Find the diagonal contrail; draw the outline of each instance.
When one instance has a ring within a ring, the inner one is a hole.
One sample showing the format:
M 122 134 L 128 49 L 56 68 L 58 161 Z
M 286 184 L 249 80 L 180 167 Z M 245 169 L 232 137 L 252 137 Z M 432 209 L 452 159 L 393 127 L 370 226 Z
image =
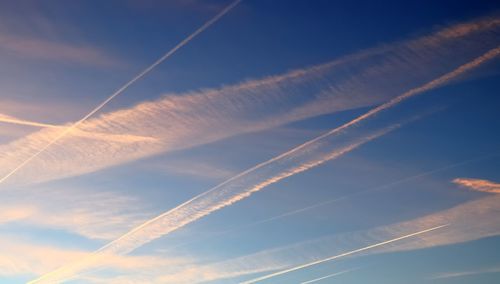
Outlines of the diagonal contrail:
M 43 147 L 34 154 L 22 162 L 0 180 L 0 184 L 2 183 L 19 170 L 50 147 L 93 115 L 101 109 L 108 103 L 127 89 L 134 83 L 142 78 L 171 56 L 178 50 L 184 46 L 216 22 L 243 0 L 235 0 L 215 16 L 183 40 L 148 67 L 122 86 L 85 116 L 73 124 L 62 131 Z
M 313 279 L 308 281 L 303 282 L 300 284 L 308 284 L 317 282 L 337 276 L 354 271 L 352 270 L 344 270 L 339 272 L 331 274 L 318 278 Z
M 170 233 L 218 210 L 242 200 L 276 182 L 317 166 L 327 161 L 337 158 L 370 141 L 377 138 L 394 129 L 397 125 L 380 129 L 370 130 L 368 134 L 354 132 L 354 137 L 349 137 L 346 130 L 375 115 L 382 111 L 395 106 L 403 101 L 421 93 L 443 85 L 460 75 L 477 67 L 484 63 L 497 57 L 500 53 L 500 47 L 496 47 L 473 60 L 423 85 L 408 91 L 382 105 L 351 121 L 274 158 L 257 165 L 206 191 L 131 230 L 119 238 L 109 243 L 98 250 L 91 256 L 69 265 L 63 266 L 28 283 L 52 283 L 54 279 L 60 279 L 89 268 L 99 262 L 99 259 L 108 254 L 126 254 L 145 244 Z M 334 145 L 328 139 L 336 138 Z
M 242 284 L 248 284 L 255 283 L 275 277 L 281 275 L 302 269 L 319 264 L 330 261 L 362 252 L 368 250 L 382 246 L 402 240 L 426 233 L 449 226 L 449 224 L 445 224 L 439 226 L 424 230 L 385 241 L 354 250 L 350 251 L 337 255 L 323 259 L 297 266 L 291 268 L 267 275 L 250 280 L 239 283 Z

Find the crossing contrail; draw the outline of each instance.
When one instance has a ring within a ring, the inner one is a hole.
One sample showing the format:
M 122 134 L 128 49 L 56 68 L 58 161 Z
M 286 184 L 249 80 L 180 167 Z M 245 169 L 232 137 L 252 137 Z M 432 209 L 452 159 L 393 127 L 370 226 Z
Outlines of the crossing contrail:
M 197 36 L 216 22 L 242 1 L 243 0 L 235 0 L 216 15 L 187 37 L 166 53 L 156 61 L 122 86 L 85 116 L 62 131 L 57 135 L 48 143 L 31 156 L 22 162 L 1 179 L 0 180 L 0 184 L 2 183 L 15 173 L 58 141 L 100 110 L 113 99 L 125 91 L 134 83 L 142 78 L 171 56 L 178 50 L 187 44 Z
M 100 257 L 107 254 L 126 254 L 147 243 L 170 233 L 184 226 L 225 207 L 244 199 L 268 186 L 281 180 L 312 168 L 332 159 L 339 157 L 368 142 L 392 130 L 395 126 L 372 130 L 367 133 L 350 132 L 344 131 L 362 121 L 372 117 L 384 110 L 394 107 L 403 101 L 418 94 L 440 86 L 460 75 L 494 58 L 500 54 L 500 47 L 496 47 L 473 60 L 419 87 L 412 89 L 353 120 L 274 158 L 257 165 L 198 195 L 170 210 L 146 222 L 99 249 L 90 257 L 70 265 L 64 266 L 28 283 L 52 283 L 45 281 L 84 270 L 98 262 Z M 331 143 L 329 139 L 334 139 L 335 143 Z
M 402 240 L 426 233 L 449 226 L 449 224 L 446 224 L 438 226 L 432 228 L 409 234 L 396 238 L 364 247 L 362 248 L 350 251 L 337 255 L 323 259 L 311 262 L 291 268 L 267 275 L 250 280 L 239 283 L 241 284 L 248 284 L 255 283 L 275 277 L 281 275 L 302 269 L 319 264 L 337 259 L 348 256 L 368 250 L 382 246 Z

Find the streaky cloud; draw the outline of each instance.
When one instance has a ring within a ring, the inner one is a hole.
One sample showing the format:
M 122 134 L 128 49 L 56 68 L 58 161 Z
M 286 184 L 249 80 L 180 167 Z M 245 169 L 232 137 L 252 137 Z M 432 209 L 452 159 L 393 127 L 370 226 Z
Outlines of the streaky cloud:
M 10 184 L 34 183 L 89 173 L 112 166 L 159 154 L 188 148 L 216 141 L 239 134 L 264 130 L 319 115 L 379 104 L 397 96 L 407 90 L 423 84 L 452 69 L 473 59 L 478 55 L 496 46 L 499 40 L 500 21 L 495 18 L 486 18 L 445 28 L 426 36 L 385 45 L 342 57 L 327 63 L 261 79 L 215 89 L 208 89 L 178 94 L 171 94 L 155 101 L 143 102 L 134 107 L 104 114 L 81 123 L 77 129 L 90 133 L 107 133 L 115 135 L 133 135 L 139 137 L 151 137 L 158 140 L 135 141 L 126 145 L 117 141 L 97 141 L 67 135 L 61 142 L 54 145 L 10 179 Z M 43 129 L 25 137 L 0 146 L 1 175 L 8 175 L 17 166 L 60 135 L 60 129 Z
M 470 276 L 483 274 L 494 273 L 499 273 L 500 271 L 500 267 L 496 266 L 498 267 L 485 267 L 474 270 L 461 271 L 451 272 L 441 273 L 436 275 L 431 279 L 440 279 L 457 278 Z
M 411 89 L 349 122 L 282 154 L 245 171 L 215 187 L 144 223 L 98 250 L 92 257 L 84 259 L 80 262 L 63 267 L 30 282 L 31 283 L 44 283 L 60 279 L 61 275 L 71 275 L 97 263 L 101 254 L 126 254 L 151 241 L 178 229 L 211 213 L 244 199 L 268 186 L 281 180 L 317 166 L 351 151 L 361 145 L 379 137 L 399 126 L 394 124 L 388 127 L 363 123 L 373 117 L 383 118 L 381 113 L 398 105 L 408 99 L 422 93 L 441 86 L 488 61 L 494 59 L 500 52 L 500 47 L 495 47 L 478 57 L 429 82 Z M 364 125 L 367 129 L 360 130 Z
M 489 193 L 493 193 L 497 194 L 500 193 L 500 183 L 496 183 L 491 181 L 481 179 L 463 178 L 457 178 L 453 180 L 453 183 L 470 189 L 474 191 Z

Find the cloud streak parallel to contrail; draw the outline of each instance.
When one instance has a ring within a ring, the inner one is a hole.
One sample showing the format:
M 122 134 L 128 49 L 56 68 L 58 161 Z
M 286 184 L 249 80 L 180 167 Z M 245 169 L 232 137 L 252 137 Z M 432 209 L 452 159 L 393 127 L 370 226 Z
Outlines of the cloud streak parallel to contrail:
M 214 89 L 204 89 L 177 94 L 167 94 L 160 99 L 141 103 L 133 107 L 107 113 L 83 122 L 77 129 L 91 133 L 125 134 L 158 139 L 154 141 L 138 141 L 124 145 L 118 141 L 110 141 L 83 139 L 74 135 L 64 137 L 64 143 L 57 143 L 8 180 L 10 185 L 42 182 L 90 173 L 112 166 L 163 153 L 167 153 L 218 141 L 236 135 L 265 130 L 316 116 L 380 104 L 410 89 L 423 84 L 473 59 L 478 55 L 499 45 L 500 19 L 486 18 L 444 28 L 429 35 L 388 44 L 341 57 L 333 61 L 307 68 L 300 69 L 283 74 Z M 46 128 L 0 146 L 0 176 L 6 175 L 26 159 L 50 142 L 61 130 Z
M 378 137 L 392 130 L 394 126 L 384 128 L 378 125 L 370 129 L 370 124 L 366 131 L 359 131 L 362 122 L 379 114 L 385 110 L 389 109 L 414 96 L 445 84 L 460 75 L 496 57 L 500 52 L 500 47 L 496 47 L 471 61 L 423 85 L 410 90 L 355 119 L 272 159 L 260 164 L 193 198 L 134 229 L 100 249 L 92 257 L 47 274 L 29 283 L 42 283 L 46 281 L 53 281 L 64 275 L 71 275 L 97 263 L 100 254 L 125 254 L 151 241 L 178 229 L 211 213 L 237 202 L 266 187 L 281 180 L 314 167 L 349 152 L 357 147 Z
M 255 283 L 288 273 L 292 272 L 330 261 L 362 252 L 393 243 L 396 242 L 413 237 L 427 233 L 449 226 L 449 224 L 442 225 L 431 228 L 410 234 L 409 234 L 382 242 L 374 244 L 364 247 L 333 256 L 323 259 L 311 262 L 301 265 L 270 274 L 240 283 L 243 284 L 248 284 Z
M 32 155 L 23 161 L 8 173 L 0 179 L 0 184 L 2 183 L 46 150 L 84 122 L 100 110 L 107 104 L 116 97 L 121 94 L 133 84 L 141 79 L 163 62 L 173 55 L 178 50 L 184 46 L 216 22 L 238 4 L 242 1 L 240 0 L 235 0 L 215 16 L 183 40 L 148 67 L 126 83 L 91 111 L 79 120 L 63 130 L 56 135 L 45 145 L 39 149 Z
M 500 183 L 496 183 L 491 181 L 479 179 L 463 178 L 457 178 L 453 180 L 453 183 L 470 189 L 476 191 L 480 192 L 491 193 L 500 194 Z

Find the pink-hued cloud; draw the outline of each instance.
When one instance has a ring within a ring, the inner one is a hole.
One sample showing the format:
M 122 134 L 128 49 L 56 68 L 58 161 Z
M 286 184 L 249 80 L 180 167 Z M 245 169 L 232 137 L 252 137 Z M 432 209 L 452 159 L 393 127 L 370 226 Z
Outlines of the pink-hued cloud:
M 479 179 L 463 178 L 457 178 L 453 180 L 453 183 L 470 189 L 474 191 L 484 192 L 489 193 L 496 193 L 496 194 L 500 193 L 500 183 L 496 183 L 491 181 Z

